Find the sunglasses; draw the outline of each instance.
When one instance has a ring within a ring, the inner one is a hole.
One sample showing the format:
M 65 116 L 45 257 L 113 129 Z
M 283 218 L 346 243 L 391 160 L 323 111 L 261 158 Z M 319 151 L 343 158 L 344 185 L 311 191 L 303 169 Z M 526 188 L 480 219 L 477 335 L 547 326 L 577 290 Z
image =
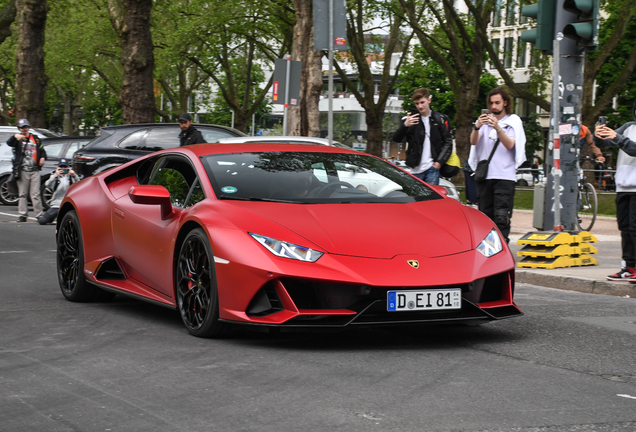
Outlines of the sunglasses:
M 21 126 L 23 127 L 19 127 L 19 129 L 28 129 L 31 127 L 29 126 Z

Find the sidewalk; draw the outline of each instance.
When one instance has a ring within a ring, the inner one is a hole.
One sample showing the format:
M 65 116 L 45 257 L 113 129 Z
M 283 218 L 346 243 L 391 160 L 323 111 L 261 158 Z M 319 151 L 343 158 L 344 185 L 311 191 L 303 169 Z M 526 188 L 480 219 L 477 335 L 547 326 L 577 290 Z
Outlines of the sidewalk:
M 636 284 L 631 284 L 627 282 L 614 282 L 605 280 L 607 275 L 615 273 L 620 269 L 621 257 L 621 240 L 615 217 L 603 217 L 599 216 L 590 232 L 597 238 L 598 242 L 592 245 L 598 249 L 598 253 L 593 255 L 598 261 L 599 265 L 551 269 L 533 269 L 516 267 L 516 282 L 521 283 L 526 283 L 549 287 L 583 292 L 622 296 L 636 297 Z M 510 238 L 510 248 L 518 262 L 523 258 L 516 254 L 523 246 L 518 245 L 517 241 L 528 232 L 538 231 L 533 226 L 533 210 L 514 210 L 512 220 L 512 226 Z

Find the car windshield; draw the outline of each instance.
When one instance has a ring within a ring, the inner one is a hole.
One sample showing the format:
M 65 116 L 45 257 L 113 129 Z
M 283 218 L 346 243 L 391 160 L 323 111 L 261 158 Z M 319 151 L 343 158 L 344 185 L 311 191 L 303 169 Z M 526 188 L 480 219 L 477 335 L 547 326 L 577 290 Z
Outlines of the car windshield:
M 429 187 L 401 170 L 386 162 L 365 154 L 309 152 L 250 152 L 208 155 L 202 158 L 215 194 L 220 199 L 304 203 L 402 203 L 442 198 Z

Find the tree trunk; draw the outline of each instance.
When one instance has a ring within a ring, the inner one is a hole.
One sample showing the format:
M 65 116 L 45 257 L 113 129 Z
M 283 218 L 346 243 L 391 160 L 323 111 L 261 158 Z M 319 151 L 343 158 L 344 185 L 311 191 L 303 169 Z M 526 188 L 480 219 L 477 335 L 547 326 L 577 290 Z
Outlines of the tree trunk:
M 292 50 L 292 60 L 301 61 L 302 66 L 299 105 L 289 108 L 289 135 L 296 136 L 307 136 L 318 137 L 320 133 L 319 122 L 319 102 L 322 89 L 322 53 L 314 49 L 313 36 L 313 23 L 312 0 L 294 0 L 296 21 L 294 29 L 294 38 Z
M 384 138 L 383 128 L 384 104 L 379 110 L 377 106 L 372 107 L 375 109 L 365 109 L 366 118 L 367 132 L 366 136 L 367 146 L 366 153 L 377 156 L 382 156 L 382 145 Z
M 44 65 L 44 49 L 46 19 L 49 8 L 46 0 L 17 0 L 16 5 L 17 9 L 18 37 L 16 52 L 16 72 L 15 95 L 16 118 L 27 118 L 32 127 L 45 127 L 45 120 L 44 105 L 47 80 Z
M 124 72 L 119 100 L 122 110 L 123 124 L 146 123 L 154 122 L 155 108 L 153 78 L 154 60 L 152 36 L 150 30 L 150 18 L 153 0 L 108 0 L 108 7 L 111 22 L 119 38 L 122 51 L 122 64 Z

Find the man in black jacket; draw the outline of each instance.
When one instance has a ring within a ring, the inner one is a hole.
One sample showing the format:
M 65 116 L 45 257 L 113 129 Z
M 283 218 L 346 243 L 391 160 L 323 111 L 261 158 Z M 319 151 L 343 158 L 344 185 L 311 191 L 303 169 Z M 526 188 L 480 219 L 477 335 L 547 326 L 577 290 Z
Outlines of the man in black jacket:
M 206 142 L 203 137 L 200 131 L 199 131 L 192 125 L 192 121 L 191 116 L 187 113 L 182 113 L 179 117 L 179 123 L 182 131 L 179 135 L 180 142 L 180 146 L 187 146 L 185 145 L 204 143 Z
M 40 171 L 45 162 L 46 154 L 44 147 L 38 137 L 30 133 L 30 125 L 27 119 L 23 118 L 18 121 L 18 128 L 20 132 L 12 136 L 7 140 L 7 144 L 13 148 L 14 155 L 13 162 L 13 171 L 17 179 L 19 197 L 18 204 L 19 222 L 26 222 L 28 214 L 27 203 L 27 195 L 29 193 L 36 217 L 39 218 L 43 213 L 43 208 L 40 196 Z
M 411 169 L 412 174 L 430 184 L 439 185 L 440 168 L 446 163 L 452 152 L 452 138 L 446 121 L 441 114 L 430 109 L 431 96 L 428 88 L 422 88 L 414 91 L 412 98 L 417 109 L 408 114 L 405 120 L 393 135 L 393 141 L 400 142 L 406 137 L 408 144 L 406 155 L 406 163 Z

